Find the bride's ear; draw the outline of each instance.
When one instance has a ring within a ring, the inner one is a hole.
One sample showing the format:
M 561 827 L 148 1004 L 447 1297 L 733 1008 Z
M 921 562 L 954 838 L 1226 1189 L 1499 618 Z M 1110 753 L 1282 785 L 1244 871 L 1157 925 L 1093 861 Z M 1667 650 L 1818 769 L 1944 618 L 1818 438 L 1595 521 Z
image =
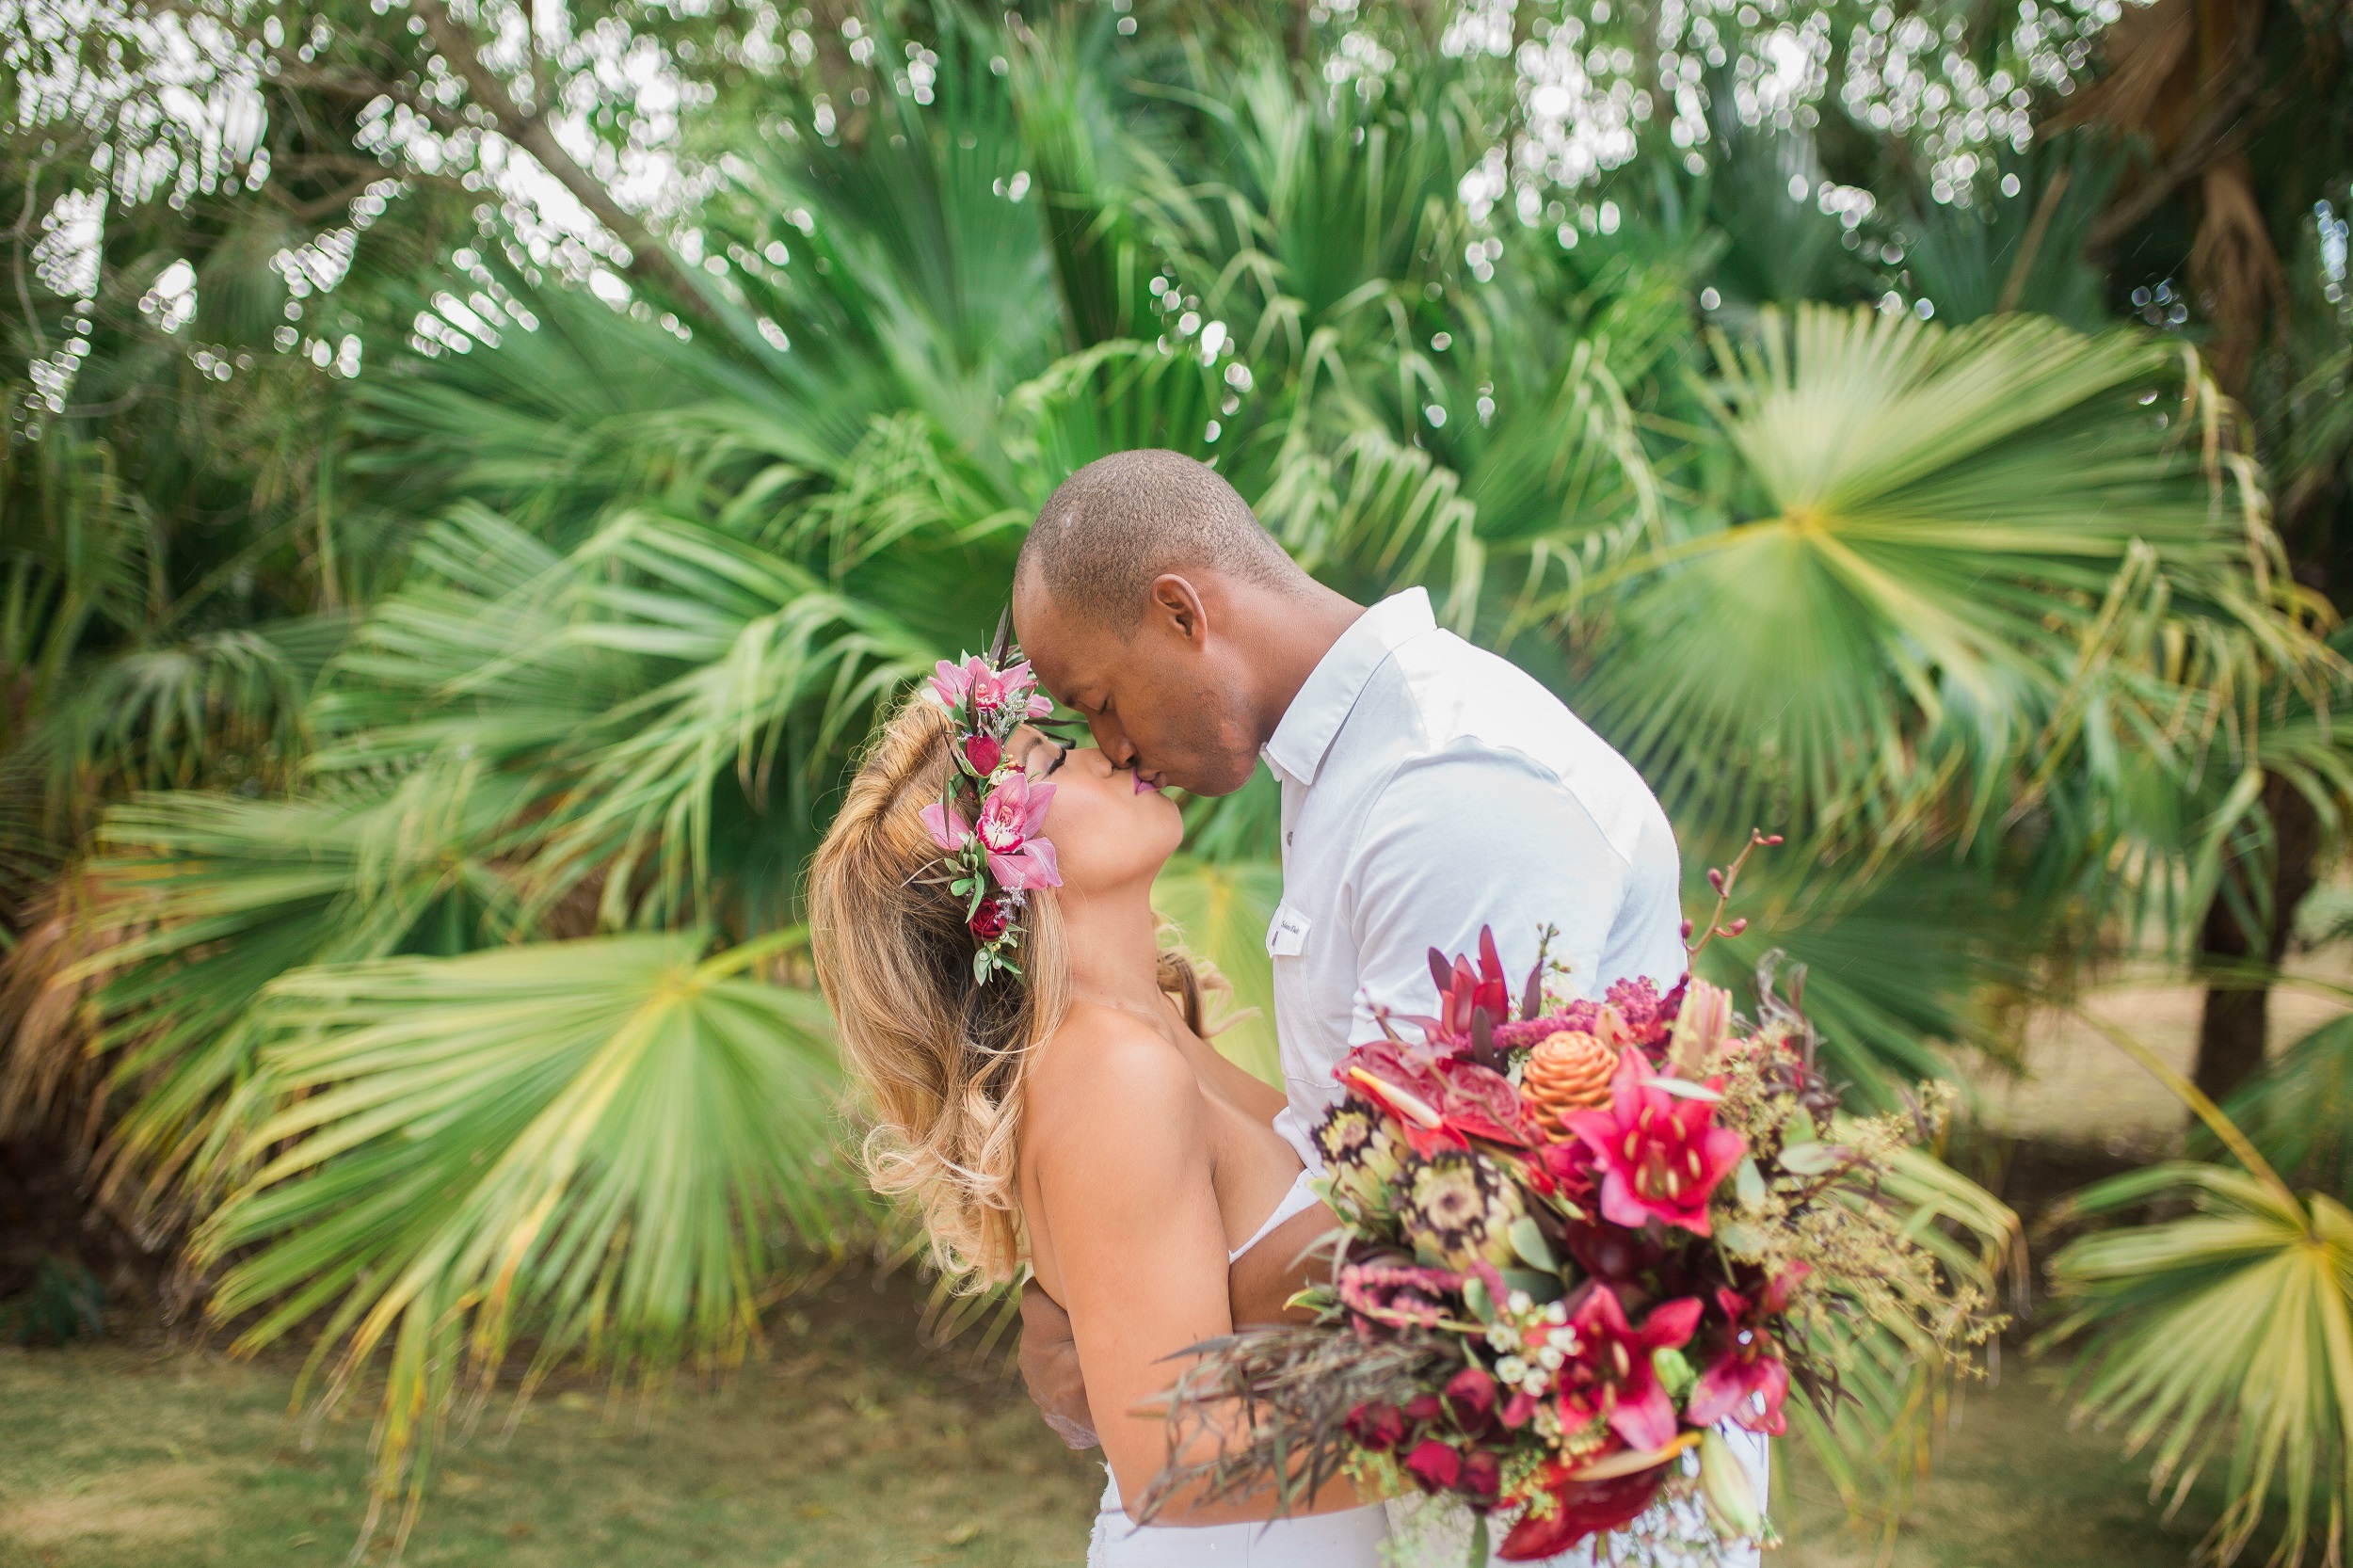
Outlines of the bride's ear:
M 1191 581 L 1177 573 L 1163 573 L 1152 582 L 1146 618 L 1148 623 L 1170 633 L 1198 650 L 1205 647 L 1209 632 L 1208 615 L 1200 594 Z

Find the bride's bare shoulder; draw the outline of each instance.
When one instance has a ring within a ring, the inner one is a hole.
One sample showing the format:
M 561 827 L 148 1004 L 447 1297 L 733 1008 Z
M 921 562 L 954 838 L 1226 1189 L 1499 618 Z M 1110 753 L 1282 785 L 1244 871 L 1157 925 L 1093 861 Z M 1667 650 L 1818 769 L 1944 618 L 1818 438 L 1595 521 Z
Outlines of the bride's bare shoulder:
M 1180 1048 L 1145 1021 L 1123 1010 L 1075 1000 L 1057 1031 L 1040 1044 L 1028 1084 L 1028 1119 L 1034 1132 L 1049 1138 L 1071 1128 L 1110 1129 L 1145 1120 L 1164 1126 L 1173 1118 L 1182 1122 L 1199 1112 L 1202 1097 L 1197 1074 Z

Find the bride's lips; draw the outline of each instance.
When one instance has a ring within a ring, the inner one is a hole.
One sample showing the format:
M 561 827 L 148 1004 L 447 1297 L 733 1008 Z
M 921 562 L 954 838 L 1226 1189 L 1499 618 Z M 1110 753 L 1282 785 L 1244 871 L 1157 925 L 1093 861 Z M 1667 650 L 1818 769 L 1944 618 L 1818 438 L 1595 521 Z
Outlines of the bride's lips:
M 1160 781 L 1139 771 L 1133 776 L 1133 792 L 1137 794 L 1156 792 L 1161 788 Z

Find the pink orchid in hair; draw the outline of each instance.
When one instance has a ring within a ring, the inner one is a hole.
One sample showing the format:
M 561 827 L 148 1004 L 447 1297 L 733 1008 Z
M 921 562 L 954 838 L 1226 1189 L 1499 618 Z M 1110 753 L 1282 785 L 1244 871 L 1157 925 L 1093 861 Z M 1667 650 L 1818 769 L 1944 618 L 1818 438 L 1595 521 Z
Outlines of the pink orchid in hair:
M 1050 784 L 1032 784 L 1025 774 L 1014 772 L 1000 780 L 983 804 L 978 829 L 991 874 L 1007 891 L 1062 885 L 1052 843 L 1038 837 L 1056 787 Z
M 937 803 L 922 808 L 919 815 L 936 844 L 944 851 L 953 854 L 962 850 L 972 839 L 972 830 L 958 808 L 952 804 Z
M 952 711 L 960 707 L 973 685 L 973 670 L 986 667 L 976 658 L 968 658 L 964 665 L 943 660 L 936 663 L 934 675 L 929 679 L 932 689 L 942 704 Z

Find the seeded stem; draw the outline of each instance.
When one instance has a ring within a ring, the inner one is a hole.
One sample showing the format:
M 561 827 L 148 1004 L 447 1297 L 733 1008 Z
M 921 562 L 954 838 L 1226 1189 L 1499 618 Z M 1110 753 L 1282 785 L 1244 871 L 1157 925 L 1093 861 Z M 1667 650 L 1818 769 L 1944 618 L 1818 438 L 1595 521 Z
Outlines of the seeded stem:
M 1737 877 L 1754 850 L 1759 847 L 1778 847 L 1785 841 L 1781 834 L 1768 835 L 1753 827 L 1751 838 L 1736 859 L 1726 868 L 1709 868 L 1708 881 L 1718 894 L 1716 906 L 1707 922 L 1707 928 L 1696 943 L 1689 940 L 1693 923 L 1686 920 L 1684 934 L 1687 955 L 1693 957 L 1715 936 L 1736 937 L 1745 931 L 1748 922 L 1745 918 L 1737 919 L 1726 924 L 1723 919 L 1731 901 Z

